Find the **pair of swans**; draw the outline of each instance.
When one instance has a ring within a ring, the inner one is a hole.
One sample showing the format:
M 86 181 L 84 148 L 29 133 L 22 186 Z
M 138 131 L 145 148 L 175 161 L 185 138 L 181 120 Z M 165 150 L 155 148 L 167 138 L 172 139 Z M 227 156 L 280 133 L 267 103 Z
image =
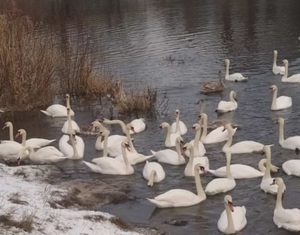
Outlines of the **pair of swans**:
M 175 116 L 176 120 L 171 125 L 171 133 L 178 133 L 180 135 L 185 135 L 187 132 L 187 128 L 185 124 L 179 119 L 180 113 L 179 109 L 176 109 L 175 112 Z
M 284 119 L 280 117 L 278 120 L 279 126 L 279 143 L 282 148 L 293 150 L 298 154 L 300 150 L 300 136 L 295 136 L 289 137 L 285 139 L 284 138 L 284 124 L 285 120 Z
M 226 152 L 226 178 L 218 178 L 214 179 L 208 183 L 205 189 L 205 193 L 209 195 L 214 195 L 219 193 L 223 193 L 232 190 L 236 185 L 235 179 L 232 177 L 231 172 L 230 166 L 231 158 L 231 154 L 230 152 Z
M 299 83 L 300 81 L 300 74 L 295 74 L 289 77 L 288 76 L 288 67 L 289 63 L 288 60 L 284 59 L 286 60 L 283 60 L 283 61 L 285 68 L 285 72 L 281 80 L 282 82 L 295 83 Z
M 66 106 L 65 106 L 58 104 L 54 104 L 50 106 L 45 110 L 40 110 L 40 111 L 48 116 L 55 117 L 67 117 L 67 108 L 71 108 L 70 105 L 70 98 L 69 94 L 66 94 L 65 99 L 66 97 Z M 70 110 L 70 115 L 73 116 L 74 116 L 74 111 L 72 110 Z
M 222 78 L 222 73 L 223 72 L 219 71 L 219 82 L 209 81 L 211 82 L 207 82 L 203 85 L 203 89 L 200 92 L 203 94 L 208 94 L 212 93 L 221 92 L 225 89 L 225 85 Z
M 288 209 L 283 208 L 282 201 L 282 197 L 284 189 L 284 183 L 282 179 L 283 178 L 278 177 L 273 180 L 273 184 L 276 184 L 278 187 L 277 197 L 276 200 L 276 205 L 273 214 L 273 221 L 277 226 L 279 228 L 283 228 L 290 231 L 295 232 L 299 232 L 300 230 L 300 211 L 298 208 Z
M 280 74 L 280 75 L 284 75 L 285 71 L 285 66 L 277 66 L 277 60 L 278 52 L 279 51 L 275 50 L 273 52 L 273 64 L 272 71 L 275 75 Z
M 240 231 L 247 225 L 246 212 L 246 208 L 243 206 L 233 206 L 233 202 L 232 197 L 231 195 L 226 195 L 224 198 L 224 203 L 225 209 L 221 214 L 217 224 L 219 231 L 220 231 L 225 234 L 234 234 L 239 231 Z
M 233 154 L 254 153 L 252 152 L 262 152 L 264 145 L 258 142 L 252 141 L 241 141 L 232 145 L 234 130 L 229 123 L 225 125 L 225 129 L 227 129 L 229 136 L 229 137 L 225 145 L 223 146 L 222 151 L 226 153 L 226 152 L 230 152 Z
M 158 182 L 162 181 L 165 177 L 166 176 L 165 172 L 163 168 L 159 163 L 155 162 L 148 162 L 147 160 L 145 166 L 144 164 L 143 172 L 143 176 L 147 181 L 148 179 L 148 186 L 152 187 L 154 183 L 154 182 Z
M 237 73 L 229 74 L 229 69 L 230 63 L 229 59 L 225 59 L 226 71 L 225 76 L 225 80 L 230 81 L 238 82 L 241 81 L 247 81 L 248 78 L 243 76 L 241 73 Z
M 229 94 L 229 101 L 221 101 L 219 102 L 217 107 L 216 112 L 220 113 L 224 113 L 233 111 L 237 109 L 238 105 L 236 96 L 236 92 L 235 91 L 231 91 Z
M 162 129 L 167 129 L 166 137 L 165 142 L 165 146 L 168 147 L 174 147 L 176 144 L 176 138 L 182 136 L 178 133 L 180 132 L 171 132 L 171 128 L 170 124 L 166 123 L 168 122 L 164 122 L 160 124 L 159 128 Z
M 126 140 L 121 143 L 121 145 L 123 161 L 121 161 L 117 159 L 109 157 L 102 157 L 94 159 L 92 160 L 95 164 L 84 161 L 83 162 L 90 170 L 96 173 L 106 174 L 115 175 L 130 175 L 134 173 L 134 169 L 128 160 L 127 155 L 126 148 L 130 148 L 128 142 L 127 144 L 127 140 Z
M 217 127 L 217 128 L 213 130 L 209 133 L 207 133 L 207 120 L 208 118 L 206 113 L 203 113 L 199 115 L 200 119 L 200 124 L 202 121 L 203 128 L 203 132 L 200 139 L 202 143 L 207 144 L 219 143 L 224 141 L 228 140 L 229 136 L 227 129 L 224 132 L 224 126 Z M 234 127 L 232 135 L 233 134 L 236 132 L 237 128 L 235 128 Z
M 183 144 L 183 140 L 182 137 L 178 136 L 176 139 L 176 141 L 175 145 L 176 151 L 169 149 L 160 150 L 156 152 L 152 150 L 151 151 L 151 152 L 157 160 L 159 162 L 165 163 L 173 165 L 181 165 L 185 164 L 185 159 L 181 154 L 181 144 Z
M 146 199 L 157 207 L 160 208 L 181 207 L 193 206 L 194 205 L 198 204 L 206 199 L 206 195 L 202 187 L 201 182 L 200 175 L 200 171 L 204 170 L 202 166 L 200 164 L 196 164 L 194 168 L 195 172 L 195 182 L 197 193 L 197 194 L 194 193 L 190 191 L 183 189 L 172 189 L 164 193 L 159 195 L 152 199 L 148 198 Z
M 292 106 L 292 98 L 287 96 L 283 96 L 277 97 L 278 91 L 278 87 L 276 85 L 272 85 L 270 88 L 271 91 L 272 89 L 273 94 L 271 108 L 271 110 L 276 111 L 276 110 L 280 110 L 288 108 Z

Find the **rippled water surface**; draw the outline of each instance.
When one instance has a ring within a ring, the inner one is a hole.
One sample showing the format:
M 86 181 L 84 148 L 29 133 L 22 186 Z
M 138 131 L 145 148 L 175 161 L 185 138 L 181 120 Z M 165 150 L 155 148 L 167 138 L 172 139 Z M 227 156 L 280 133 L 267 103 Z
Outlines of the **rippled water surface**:
M 159 115 L 156 119 L 146 118 L 148 127 L 146 131 L 135 136 L 134 144 L 139 152 L 149 154 L 151 150 L 164 149 L 164 133 L 159 131 L 158 126 L 163 121 L 174 122 L 174 109 L 179 108 L 182 121 L 189 127 L 194 124 L 200 111 L 199 100 L 205 100 L 205 111 L 211 121 L 218 118 L 215 110 L 219 101 L 228 99 L 228 95 L 231 90 L 236 90 L 239 107 L 238 111 L 218 117 L 229 119 L 241 125 L 234 137 L 234 141 L 253 140 L 267 144 L 276 144 L 272 149 L 272 162 L 279 167 L 287 159 L 300 158 L 294 152 L 282 149 L 278 144 L 278 127 L 275 122 L 279 116 L 287 118 L 285 136 L 300 135 L 299 117 L 300 113 L 299 84 L 283 84 L 280 76 L 272 74 L 273 49 L 278 49 L 278 63 L 287 58 L 290 64 L 289 74 L 300 73 L 300 16 L 300 2 L 291 0 L 279 1 L 213 0 L 209 1 L 201 0 L 165 0 L 133 1 L 129 0 L 77 1 L 31 1 L 25 4 L 20 1 L 15 1 L 25 13 L 56 28 L 65 23 L 67 33 L 75 38 L 79 34 L 87 35 L 94 48 L 92 55 L 96 62 L 96 69 L 105 69 L 122 80 L 126 89 L 150 86 L 157 89 L 160 97 L 166 92 L 169 102 L 167 115 Z M 98 177 L 116 183 L 131 182 L 129 191 L 136 199 L 118 204 L 107 205 L 100 209 L 121 216 L 128 222 L 156 227 L 168 234 L 218 234 L 217 221 L 224 208 L 223 203 L 224 195 L 210 196 L 201 204 L 187 208 L 157 209 L 146 200 L 173 188 L 183 188 L 196 192 L 193 178 L 183 177 L 184 166 L 175 166 L 163 165 L 167 175 L 166 179 L 152 188 L 148 188 L 142 176 L 143 163 L 135 166 L 135 174 L 131 176 L 105 176 L 92 174 L 82 163 L 63 163 L 65 172 L 76 178 Z M 246 205 L 248 225 L 240 234 L 290 234 L 284 230 L 276 228 L 272 220 L 275 203 L 275 196 L 265 194 L 259 189 L 260 179 L 238 180 L 235 189 L 230 192 L 236 205 Z M 35 112 L 28 118 L 2 113 L 1 121 L 13 120 L 17 129 L 22 127 L 28 130 L 28 135 L 50 138 L 61 138 L 60 129 L 64 121 L 46 117 L 41 113 Z M 231 59 L 231 72 L 240 72 L 249 78 L 247 83 L 227 83 L 224 93 L 206 96 L 199 93 L 200 89 L 205 82 L 217 79 L 219 69 L 225 74 L 224 58 Z M 275 175 L 283 177 L 287 187 L 283 202 L 286 208 L 300 207 L 299 198 L 300 194 L 299 179 L 285 174 L 281 171 Z M 271 112 L 271 94 L 268 88 L 275 83 L 279 88 L 279 94 L 291 96 L 293 100 L 293 107 L 284 111 Z M 81 125 L 88 125 L 99 113 L 98 106 L 73 103 L 77 122 Z M 206 146 L 211 168 L 217 168 L 226 164 L 221 150 L 222 143 Z M 241 163 L 248 164 L 256 168 L 261 156 L 256 154 L 245 154 L 232 156 L 232 163 Z M 95 136 L 84 136 L 86 146 L 85 159 L 89 160 L 102 154 L 94 150 Z M 188 222 L 183 226 L 176 226 L 165 223 L 174 219 Z M 202 177 L 202 183 L 204 187 L 213 177 L 207 174 Z M 188 141 L 194 137 L 190 130 L 184 139 Z M 121 132 L 117 127 L 111 130 L 115 133 Z M 1 132 L 1 137 L 6 138 L 6 132 Z M 127 122 L 131 118 L 119 117 Z M 5 4 L 1 2 L 0 7 L 5 8 Z

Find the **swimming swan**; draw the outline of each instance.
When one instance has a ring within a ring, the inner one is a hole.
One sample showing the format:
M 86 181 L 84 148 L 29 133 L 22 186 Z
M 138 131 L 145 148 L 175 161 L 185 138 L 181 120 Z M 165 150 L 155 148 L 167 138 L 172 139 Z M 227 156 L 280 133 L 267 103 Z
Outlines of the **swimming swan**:
M 199 123 L 195 123 L 192 128 L 192 129 L 196 131 L 195 134 L 195 138 L 189 142 L 189 143 L 193 145 L 194 149 L 194 153 L 195 157 L 201 157 L 205 155 L 206 151 L 206 150 L 203 144 L 200 140 L 201 132 L 201 125 Z M 190 157 L 190 151 L 186 149 L 185 154 L 188 157 Z
M 129 162 L 127 158 L 127 154 L 125 150 L 125 148 L 129 148 L 129 145 L 126 140 L 122 142 L 121 147 L 122 145 L 122 152 L 124 160 L 125 161 L 120 161 L 114 158 L 106 157 L 98 158 L 95 164 L 84 161 L 82 162 L 89 167 L 91 171 L 98 173 L 104 174 L 119 175 L 130 175 L 134 173 L 134 169 Z
M 153 199 L 146 198 L 148 200 L 157 207 L 160 208 L 181 207 L 185 207 L 194 205 L 198 204 L 206 199 L 206 195 L 202 188 L 200 176 L 199 171 L 203 169 L 200 165 L 196 165 L 195 168 L 195 182 L 197 191 L 197 195 L 187 190 L 183 189 L 172 189 L 164 193 L 157 196 Z
M 159 163 L 155 162 L 149 162 L 147 160 L 145 166 L 144 164 L 143 172 L 143 176 L 147 181 L 148 179 L 148 186 L 152 187 L 154 183 L 154 182 L 158 182 L 162 181 L 165 177 L 165 172 L 163 168 Z
M 273 92 L 272 104 L 271 105 L 271 110 L 275 111 L 276 110 L 280 110 L 288 108 L 292 106 L 292 98 L 287 96 L 283 96 L 277 97 L 278 91 L 278 89 L 276 85 L 272 85 L 270 88 Z
M 295 136 L 289 137 L 285 139 L 284 138 L 284 119 L 280 117 L 278 120 L 279 126 L 279 143 L 281 147 L 286 149 L 295 150 L 296 154 L 298 154 L 300 150 L 300 136 Z
M 181 165 L 185 164 L 185 159 L 181 154 L 181 146 L 180 146 L 183 142 L 182 137 L 178 136 L 176 139 L 176 145 L 175 143 L 176 151 L 169 149 L 160 150 L 156 152 L 151 150 L 151 153 L 154 155 L 158 162 L 167 163 L 167 164 L 176 165 Z
M 258 142 L 252 141 L 243 141 L 233 144 L 235 145 L 230 145 L 232 144 L 233 136 L 233 129 L 230 124 L 226 124 L 225 127 L 226 130 L 227 128 L 229 135 L 229 137 L 225 145 L 223 146 L 222 151 L 226 153 L 226 152 L 230 152 L 233 154 L 251 153 L 256 152 L 262 152 L 264 145 Z
M 229 101 L 220 101 L 216 110 L 219 113 L 224 113 L 233 111 L 237 109 L 238 105 L 236 97 L 236 93 L 235 91 L 231 91 L 229 95 Z
M 130 134 L 134 134 L 142 132 L 146 129 L 145 119 L 143 118 L 138 118 L 140 119 L 135 119 L 130 122 L 131 125 L 133 126 L 134 130 L 130 130 L 129 132 Z
M 284 183 L 282 179 L 278 177 L 273 180 L 273 184 L 277 184 L 278 186 L 278 190 L 277 194 L 276 205 L 273 214 L 273 221 L 277 226 L 279 228 L 283 228 L 290 231 L 295 232 L 299 232 L 300 230 L 300 211 L 298 208 L 288 209 L 284 209 L 282 205 L 282 196 L 284 188 Z
M 212 81 L 208 82 L 207 82 L 202 86 L 203 88 L 200 92 L 203 94 L 208 94 L 212 93 L 221 92 L 225 89 L 225 85 L 222 78 L 222 74 L 220 70 L 219 73 L 219 82 Z
M 180 113 L 179 109 L 176 109 L 175 111 L 175 115 L 176 121 L 171 124 L 171 133 L 179 133 L 181 135 L 185 135 L 187 132 L 187 128 L 185 124 L 181 121 L 179 119 Z
M 59 150 L 66 156 L 70 159 L 75 160 L 82 159 L 84 155 L 85 144 L 82 138 L 73 134 L 69 134 L 71 135 L 64 135 L 60 138 L 59 143 Z
M 22 129 L 19 129 L 15 137 L 17 138 L 17 137 L 21 135 L 22 137 L 22 143 L 24 139 L 25 141 L 25 145 L 34 149 L 36 148 L 40 148 L 44 146 L 48 145 L 55 141 L 57 139 L 50 139 L 38 138 L 34 138 L 26 139 L 27 135 L 27 134 L 26 130 Z
M 247 224 L 246 213 L 246 208 L 243 206 L 233 206 L 232 199 L 231 195 L 227 195 L 224 197 L 224 201 L 225 209 L 221 214 L 217 224 L 219 231 L 220 231 L 225 234 L 234 234 L 239 231 L 243 229 Z
M 214 195 L 219 193 L 223 193 L 232 190 L 236 185 L 235 179 L 232 177 L 230 167 L 231 158 L 231 154 L 230 152 L 226 152 L 226 178 L 218 178 L 214 179 L 208 183 L 205 189 L 205 193 L 209 195 Z
M 176 138 L 180 136 L 181 135 L 177 132 L 175 133 L 171 133 L 171 129 L 170 125 L 166 122 L 162 122 L 164 123 L 161 123 L 159 127 L 160 127 L 160 129 L 166 128 L 167 130 L 165 142 L 165 146 L 167 147 L 171 147 L 175 146 L 176 142 Z
M 282 165 L 283 171 L 288 175 L 292 175 L 300 177 L 300 160 L 298 159 L 290 159 L 292 160 L 285 161 Z
M 299 83 L 300 81 L 300 74 L 295 74 L 289 77 L 288 76 L 288 60 L 283 60 L 283 62 L 285 66 L 285 72 L 281 80 L 283 82 L 295 83 Z
M 277 75 L 278 74 L 283 75 L 285 72 L 285 67 L 283 66 L 277 66 L 277 60 L 278 52 L 279 51 L 275 50 L 273 52 L 274 55 L 273 60 L 273 65 L 272 70 L 273 74 Z
M 248 78 L 244 77 L 241 73 L 237 73 L 229 74 L 229 69 L 230 63 L 229 59 L 225 59 L 226 71 L 225 76 L 225 80 L 230 81 L 238 82 L 239 81 L 247 81 Z
M 70 98 L 69 94 L 66 94 L 66 100 L 67 106 L 59 105 L 61 104 L 54 104 L 50 106 L 45 110 L 40 110 L 40 111 L 48 116 L 57 117 L 67 117 L 67 108 L 70 108 Z M 72 110 L 70 110 L 70 115 L 73 116 L 74 116 L 74 111 Z

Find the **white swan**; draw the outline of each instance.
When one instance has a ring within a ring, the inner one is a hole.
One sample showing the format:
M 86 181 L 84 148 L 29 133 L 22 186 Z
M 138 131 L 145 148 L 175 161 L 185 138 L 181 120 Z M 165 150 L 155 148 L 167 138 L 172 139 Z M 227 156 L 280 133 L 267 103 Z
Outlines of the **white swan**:
M 232 177 L 230 167 L 231 158 L 231 154 L 230 152 L 226 152 L 226 178 L 220 178 L 214 179 L 208 183 L 205 189 L 205 193 L 209 195 L 214 195 L 219 193 L 223 193 L 232 190 L 236 185 L 235 179 Z
M 22 129 L 19 129 L 15 137 L 17 138 L 17 137 L 21 135 L 22 137 L 22 143 L 25 138 L 25 145 L 34 149 L 36 148 L 40 148 L 44 146 L 48 145 L 55 141 L 57 139 L 50 139 L 38 138 L 34 138 L 26 139 L 27 135 L 27 134 L 26 130 Z
M 73 120 L 71 118 L 71 112 L 70 108 L 67 108 L 67 120 L 63 125 L 62 130 L 61 128 L 62 133 L 67 134 L 75 134 L 70 132 L 72 131 L 71 130 L 75 131 L 75 133 L 82 133 L 81 132 L 81 130 L 77 123 Z
M 171 124 L 171 133 L 179 133 L 181 135 L 185 135 L 187 132 L 188 131 L 186 126 L 183 122 L 179 120 L 180 113 L 179 109 L 176 109 L 175 112 L 176 121 Z
M 282 179 L 278 177 L 274 179 L 273 183 L 278 185 L 278 190 L 277 194 L 276 205 L 273 214 L 273 221 L 277 226 L 279 228 L 283 228 L 290 231 L 295 232 L 299 232 L 300 230 L 300 211 L 298 208 L 288 209 L 284 209 L 282 205 L 282 196 L 284 188 L 284 183 Z
M 285 67 L 283 66 L 277 66 L 277 60 L 278 52 L 279 51 L 275 50 L 273 52 L 274 55 L 273 60 L 273 65 L 272 70 L 273 74 L 277 74 L 276 75 L 278 74 L 283 75 L 285 72 Z
M 59 150 L 66 156 L 70 159 L 75 160 L 82 159 L 84 155 L 84 151 L 85 145 L 83 139 L 80 137 L 75 135 L 75 134 L 72 134 L 68 135 L 64 135 L 60 138 L 59 143 Z
M 201 132 L 201 125 L 199 123 L 195 123 L 192 128 L 192 129 L 196 131 L 195 134 L 195 138 L 189 142 L 189 143 L 193 145 L 194 149 L 194 153 L 195 157 L 200 157 L 205 155 L 206 151 L 206 150 L 203 144 L 200 140 Z M 190 157 L 190 151 L 186 149 L 185 154 L 188 157 Z
M 206 113 L 202 113 L 199 115 L 200 119 L 201 117 L 200 122 L 202 121 L 203 127 L 203 132 L 200 140 L 205 144 L 209 144 L 222 142 L 228 140 L 229 136 L 227 128 L 224 132 L 224 126 L 221 126 L 213 130 L 209 133 L 207 135 L 207 115 Z M 233 130 L 233 134 L 236 132 L 237 128 L 234 128 Z
M 229 137 L 225 145 L 223 146 L 222 151 L 225 152 L 230 152 L 233 154 L 251 153 L 256 152 L 262 152 L 264 145 L 258 142 L 252 141 L 243 141 L 233 144 L 235 145 L 230 145 L 232 144 L 233 136 L 233 129 L 230 124 L 226 124 L 225 127 L 228 131 L 229 135 Z
M 200 165 L 196 165 L 195 168 L 195 182 L 197 191 L 197 195 L 187 190 L 181 189 L 172 189 L 164 193 L 157 196 L 153 199 L 146 198 L 149 200 L 149 201 L 157 207 L 160 208 L 181 207 L 185 207 L 194 205 L 198 204 L 206 199 L 206 195 L 202 188 L 200 176 L 199 171 L 202 169 Z
M 189 143 L 188 143 L 184 145 L 183 149 L 186 150 L 190 151 L 190 155 L 189 160 L 185 168 L 184 172 L 185 176 L 194 176 L 195 174 L 195 165 L 199 164 L 203 167 L 203 171 L 200 171 L 201 174 L 206 172 L 209 168 L 209 160 L 206 156 L 196 157 L 194 155 L 194 149 L 193 144 Z
M 288 64 L 289 66 L 288 60 L 283 60 L 283 62 L 285 66 L 285 72 L 281 80 L 283 82 L 295 83 L 299 83 L 300 81 L 300 74 L 295 74 L 289 77 L 288 76 Z
M 181 165 L 185 164 L 185 159 L 181 154 L 181 146 L 180 146 L 183 142 L 182 138 L 180 136 L 176 138 L 176 142 L 175 147 L 176 147 L 176 151 L 169 149 L 160 150 L 156 152 L 151 150 L 151 153 L 154 155 L 158 162 L 167 163 L 167 164 L 176 165 Z
M 272 85 L 270 88 L 273 92 L 272 102 L 271 106 L 271 110 L 280 110 L 288 108 L 292 106 L 292 98 L 287 96 L 283 96 L 277 97 L 278 91 L 278 89 L 276 85 Z
M 229 59 L 225 59 L 226 71 L 225 76 L 225 80 L 230 81 L 238 82 L 239 81 L 247 81 L 248 78 L 244 77 L 241 73 L 237 73 L 229 74 L 229 69 L 230 63 Z
M 256 169 L 250 166 L 242 164 L 231 164 L 230 167 L 231 174 L 234 179 L 243 179 L 261 177 L 263 176 L 266 169 L 265 167 L 266 161 L 266 159 L 261 159 L 259 162 L 258 166 L 259 170 Z M 226 177 L 226 165 L 215 170 L 208 169 L 210 170 L 207 171 L 217 177 Z M 274 172 L 278 172 L 278 167 L 271 165 L 271 171 Z
M 234 234 L 239 231 L 243 229 L 247 224 L 246 213 L 246 208 L 243 206 L 233 206 L 232 199 L 231 195 L 227 195 L 224 197 L 224 201 L 225 209 L 221 214 L 217 224 L 219 231 L 220 231 L 225 234 Z
M 134 130 L 130 130 L 130 134 L 134 134 L 142 132 L 146 129 L 145 119 L 143 118 L 138 118 L 140 119 L 135 119 L 130 122 L 131 125 L 133 126 Z
M 298 159 L 290 159 L 292 160 L 285 161 L 282 165 L 283 171 L 288 175 L 292 175 L 300 177 L 300 160 Z
M 148 186 L 153 186 L 154 182 L 158 182 L 162 181 L 165 177 L 165 172 L 163 168 L 159 163 L 155 162 L 150 162 L 146 161 L 146 163 L 143 169 L 143 176 L 147 181 L 148 179 Z
M 29 155 L 27 156 L 30 160 L 32 162 L 40 164 L 46 164 L 59 162 L 64 160 L 68 158 L 61 152 L 56 148 L 53 146 L 49 146 L 43 147 L 39 149 L 36 151 L 31 147 L 26 146 L 26 147 L 22 149 L 22 150 L 19 154 L 19 161 L 24 160 L 25 158 L 25 154 L 24 156 L 26 150 L 29 151 Z
M 300 136 L 295 136 L 289 137 L 285 139 L 284 138 L 284 119 L 280 117 L 278 120 L 279 126 L 279 143 L 282 148 L 293 150 L 298 154 L 300 150 Z
M 273 183 L 273 179 L 271 176 L 271 145 L 265 145 L 264 147 L 264 151 L 266 155 L 266 169 L 260 185 L 260 187 L 265 193 L 276 194 L 277 194 L 278 188 L 279 187 L 275 184 L 271 184 Z M 285 191 L 285 187 L 284 185 L 284 189 Z
M 220 101 L 216 110 L 219 113 L 224 113 L 233 111 L 237 109 L 238 105 L 236 97 L 236 93 L 235 91 L 231 91 L 229 95 L 229 101 Z
M 153 157 L 154 156 L 153 154 L 151 155 L 146 156 L 142 154 L 136 152 L 132 152 L 128 150 L 127 153 L 127 157 L 128 161 L 131 165 L 135 165 L 139 163 L 144 162 L 149 159 Z M 124 161 L 123 154 L 118 156 L 117 155 L 116 160 Z
M 106 157 L 98 158 L 98 159 L 95 164 L 90 163 L 85 161 L 82 162 L 89 167 L 91 171 L 98 173 L 104 174 L 119 175 L 130 175 L 134 173 L 134 169 L 129 162 L 127 158 L 127 154 L 125 148 L 129 147 L 127 140 L 122 142 L 121 147 L 122 145 L 122 152 L 124 160 L 125 161 L 120 161 L 115 159 L 115 158 Z
M 59 104 L 54 104 L 50 106 L 45 110 L 39 110 L 48 116 L 57 117 L 67 117 L 67 108 L 70 108 L 70 98 L 69 94 L 66 94 L 66 99 L 67 107 Z M 74 111 L 72 110 L 70 110 L 70 115 L 73 116 L 74 116 Z
M 13 125 L 12 122 L 8 121 L 9 122 L 6 122 L 3 128 L 3 129 L 8 128 L 9 130 L 9 139 L 10 141 L 14 141 L 13 129 Z
M 171 133 L 171 129 L 170 125 L 166 122 L 163 122 L 162 124 L 161 122 L 160 129 L 166 128 L 167 130 L 165 142 L 165 146 L 167 147 L 171 147 L 175 146 L 176 140 L 176 138 L 180 136 L 181 135 L 177 132 L 175 133 Z

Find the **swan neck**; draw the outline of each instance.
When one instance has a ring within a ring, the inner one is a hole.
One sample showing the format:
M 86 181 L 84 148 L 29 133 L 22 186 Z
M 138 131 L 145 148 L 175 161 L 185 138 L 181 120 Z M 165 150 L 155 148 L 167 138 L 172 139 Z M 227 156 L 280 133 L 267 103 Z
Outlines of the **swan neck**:
M 259 162 L 258 167 L 261 172 L 264 173 L 265 173 L 266 169 L 265 165 L 263 164 L 265 164 L 264 159 L 260 161 Z
M 226 63 L 226 68 L 225 77 L 228 77 L 229 75 L 229 63 Z
M 180 133 L 179 134 L 181 133 L 179 119 L 179 114 L 177 114 L 176 119 L 176 133 Z
M 181 151 L 180 142 L 176 141 L 175 146 L 178 157 L 179 160 L 181 156 Z
M 207 115 L 203 115 L 203 120 L 202 118 L 203 122 L 202 120 L 203 124 L 203 129 L 201 139 L 206 138 L 207 134 Z
M 152 170 L 149 177 L 148 186 L 151 186 L 152 187 L 154 183 L 154 180 L 156 172 L 155 170 Z
M 277 108 L 276 101 L 277 96 L 278 92 L 278 91 L 276 88 L 273 92 L 272 103 L 271 107 L 272 109 L 276 109 Z
M 194 150 L 199 150 L 199 145 L 201 133 L 201 125 L 196 131 L 194 141 Z
M 226 152 L 226 177 L 229 179 L 233 179 L 231 173 L 230 166 L 231 158 L 231 154 L 230 152 Z
M 266 164 L 266 168 L 265 173 L 263 178 L 271 178 L 270 167 L 271 169 L 271 151 L 272 150 L 268 149 L 266 151 L 266 161 L 267 159 Z
M 227 228 L 228 229 L 226 229 L 228 233 L 234 233 L 235 231 L 233 219 L 231 210 L 230 209 L 228 203 L 225 202 L 225 207 L 227 218 L 228 223 Z
M 224 153 L 225 152 L 226 152 L 231 145 L 233 140 L 233 135 L 232 130 L 227 129 L 228 133 L 228 139 L 226 143 L 225 144 L 222 149 Z
M 283 209 L 282 202 L 283 187 L 283 183 L 281 183 L 278 185 L 278 189 L 276 203 L 276 209 Z
M 22 135 L 22 142 L 21 143 L 24 148 L 26 146 L 26 142 L 27 134 L 25 130 Z
M 283 122 L 279 122 L 279 142 L 281 145 L 284 141 L 284 123 Z
M 69 134 L 74 134 L 75 133 L 72 126 L 71 119 L 71 114 L 69 111 L 67 117 L 68 126 L 68 130 Z
M 13 128 L 13 127 L 11 124 L 9 127 L 9 139 L 12 141 L 14 141 Z
M 122 146 L 121 150 L 122 148 L 122 155 L 124 160 L 125 166 L 127 169 L 130 165 L 130 163 L 129 163 L 126 151 L 125 147 Z
M 285 67 L 284 76 L 282 77 L 288 78 L 288 63 L 285 63 Z
M 274 52 L 273 65 L 273 67 L 277 66 L 277 56 Z
M 75 140 L 76 136 L 75 138 L 72 134 L 70 134 L 70 138 L 73 150 L 73 159 L 79 159 L 80 158 L 75 144 Z
M 126 135 L 128 142 L 131 152 L 137 153 L 137 152 L 134 146 L 133 147 L 133 143 L 130 135 L 129 130 L 128 131 L 125 127 L 124 131 L 126 132 L 124 132 Z
M 205 200 L 206 196 L 206 195 L 204 191 L 202 186 L 201 181 L 199 170 L 196 170 L 195 173 L 195 182 L 197 193 L 197 194 L 200 198 L 204 198 Z
M 103 157 L 107 157 L 108 155 L 107 156 L 108 148 L 108 133 L 104 133 L 104 137 L 103 148 Z
M 171 129 L 169 125 L 165 128 L 167 128 L 166 138 L 165 143 L 166 146 L 171 146 L 170 136 L 171 134 Z

